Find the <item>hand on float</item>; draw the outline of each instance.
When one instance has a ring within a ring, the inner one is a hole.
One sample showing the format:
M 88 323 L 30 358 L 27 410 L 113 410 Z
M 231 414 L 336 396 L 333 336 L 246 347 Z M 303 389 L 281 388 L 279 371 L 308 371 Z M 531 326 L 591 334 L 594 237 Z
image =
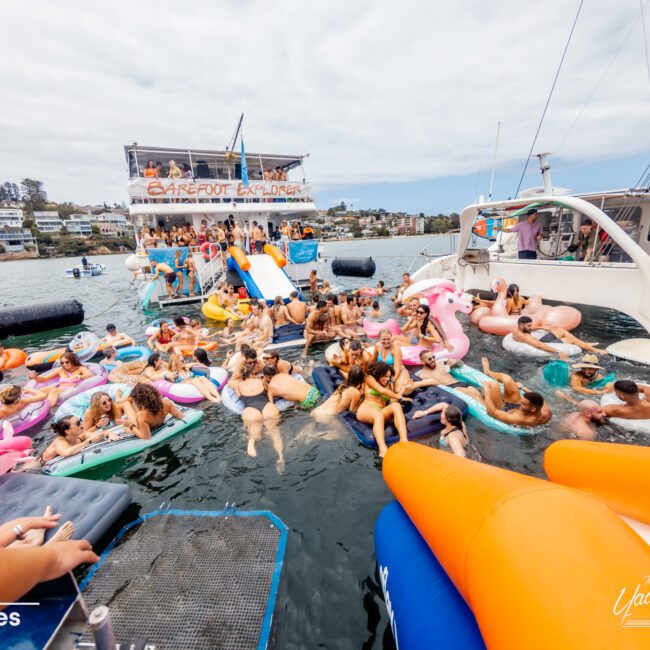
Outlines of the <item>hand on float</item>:
M 419 410 L 415 412 L 413 416 L 413 419 L 419 419 L 426 416 L 427 415 L 427 411 L 423 410 Z
M 449 351 L 453 351 L 454 347 L 453 346 L 449 341 L 445 341 L 443 345 L 445 346 L 443 347 Z
M 118 441 L 122 439 L 120 435 L 112 431 L 108 431 L 106 435 L 107 440 L 112 441 Z
M 567 354 L 564 352 L 559 352 L 559 359 L 563 361 L 568 362 L 569 358 Z
M 53 542 L 43 547 L 49 550 L 52 555 L 52 561 L 48 568 L 48 572 L 42 581 L 47 581 L 60 577 L 81 564 L 87 563 L 91 564 L 96 562 L 100 559 L 93 551 L 90 543 L 86 540 L 69 540 L 62 542 Z

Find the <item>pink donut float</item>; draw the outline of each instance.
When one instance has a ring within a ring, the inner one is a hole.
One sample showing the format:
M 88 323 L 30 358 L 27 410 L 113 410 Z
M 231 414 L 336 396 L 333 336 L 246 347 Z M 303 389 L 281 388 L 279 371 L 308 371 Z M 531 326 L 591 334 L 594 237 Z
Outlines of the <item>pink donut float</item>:
M 106 383 L 108 379 L 106 367 L 102 365 L 93 363 L 87 363 L 86 366 L 92 374 L 92 376 L 77 383 L 62 391 L 58 398 L 58 403 L 60 404 L 71 397 L 87 390 Z M 29 388 L 35 390 L 45 386 L 57 386 L 59 383 L 59 378 L 55 377 L 45 382 L 38 382 L 31 380 L 25 384 L 25 388 Z
M 399 335 L 401 332 L 399 324 L 395 319 L 389 319 L 383 322 L 378 322 L 372 321 L 365 317 L 362 324 L 365 334 L 371 338 L 377 338 L 381 330 L 387 329 L 394 335 Z
M 516 330 L 520 315 L 509 315 L 506 310 L 507 294 L 507 284 L 504 278 L 498 277 L 492 282 L 491 289 L 497 293 L 497 299 L 492 307 L 480 307 L 474 310 L 470 318 L 483 332 L 504 336 Z M 567 306 L 560 306 L 554 307 L 542 304 L 540 296 L 532 296 L 529 300 L 529 304 L 522 310 L 522 314 L 533 318 L 533 328 L 555 328 L 560 327 L 569 330 L 574 328 L 580 323 L 581 314 L 577 309 Z

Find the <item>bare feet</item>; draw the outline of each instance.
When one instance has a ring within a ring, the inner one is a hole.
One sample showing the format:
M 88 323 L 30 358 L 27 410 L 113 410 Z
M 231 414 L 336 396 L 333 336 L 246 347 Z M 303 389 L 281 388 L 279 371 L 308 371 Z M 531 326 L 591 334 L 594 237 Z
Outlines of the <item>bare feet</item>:
M 73 522 L 67 521 L 57 530 L 47 543 L 59 542 L 66 541 L 72 538 L 75 529 Z
M 252 438 L 248 442 L 247 450 L 247 454 L 252 457 L 256 457 L 257 456 L 257 452 L 255 448 L 255 442 Z
M 284 458 L 279 458 L 276 462 L 276 469 L 278 474 L 284 474 L 285 470 L 285 462 Z
M 384 446 L 379 448 L 379 457 L 383 459 L 386 454 L 388 450 L 387 446 Z

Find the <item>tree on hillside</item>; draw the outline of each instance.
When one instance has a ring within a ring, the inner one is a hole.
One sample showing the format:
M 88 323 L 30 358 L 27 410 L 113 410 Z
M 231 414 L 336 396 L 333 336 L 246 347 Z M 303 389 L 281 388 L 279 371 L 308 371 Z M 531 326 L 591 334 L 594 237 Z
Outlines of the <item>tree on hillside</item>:
M 57 205 L 57 210 L 59 217 L 63 220 L 69 219 L 71 214 L 75 213 L 75 206 L 68 202 L 60 204 Z
M 25 178 L 21 183 L 21 189 L 24 207 L 27 212 L 33 214 L 34 211 L 42 210 L 47 202 L 47 195 L 44 189 L 44 185 L 41 181 Z
M 6 181 L 0 187 L 0 201 L 13 202 L 20 202 L 20 191 L 17 185 L 13 183 Z

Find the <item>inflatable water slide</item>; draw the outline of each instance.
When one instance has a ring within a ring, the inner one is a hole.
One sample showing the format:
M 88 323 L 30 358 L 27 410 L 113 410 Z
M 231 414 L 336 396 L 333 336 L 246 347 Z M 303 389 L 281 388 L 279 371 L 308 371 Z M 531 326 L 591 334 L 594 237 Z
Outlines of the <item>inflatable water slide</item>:
M 286 272 L 285 268 L 287 260 L 278 247 L 266 243 L 263 254 L 247 255 L 237 248 L 233 247 L 229 248 L 228 270 L 237 272 L 251 297 L 272 303 L 277 296 L 281 296 L 286 302 L 293 291 L 299 291 Z

